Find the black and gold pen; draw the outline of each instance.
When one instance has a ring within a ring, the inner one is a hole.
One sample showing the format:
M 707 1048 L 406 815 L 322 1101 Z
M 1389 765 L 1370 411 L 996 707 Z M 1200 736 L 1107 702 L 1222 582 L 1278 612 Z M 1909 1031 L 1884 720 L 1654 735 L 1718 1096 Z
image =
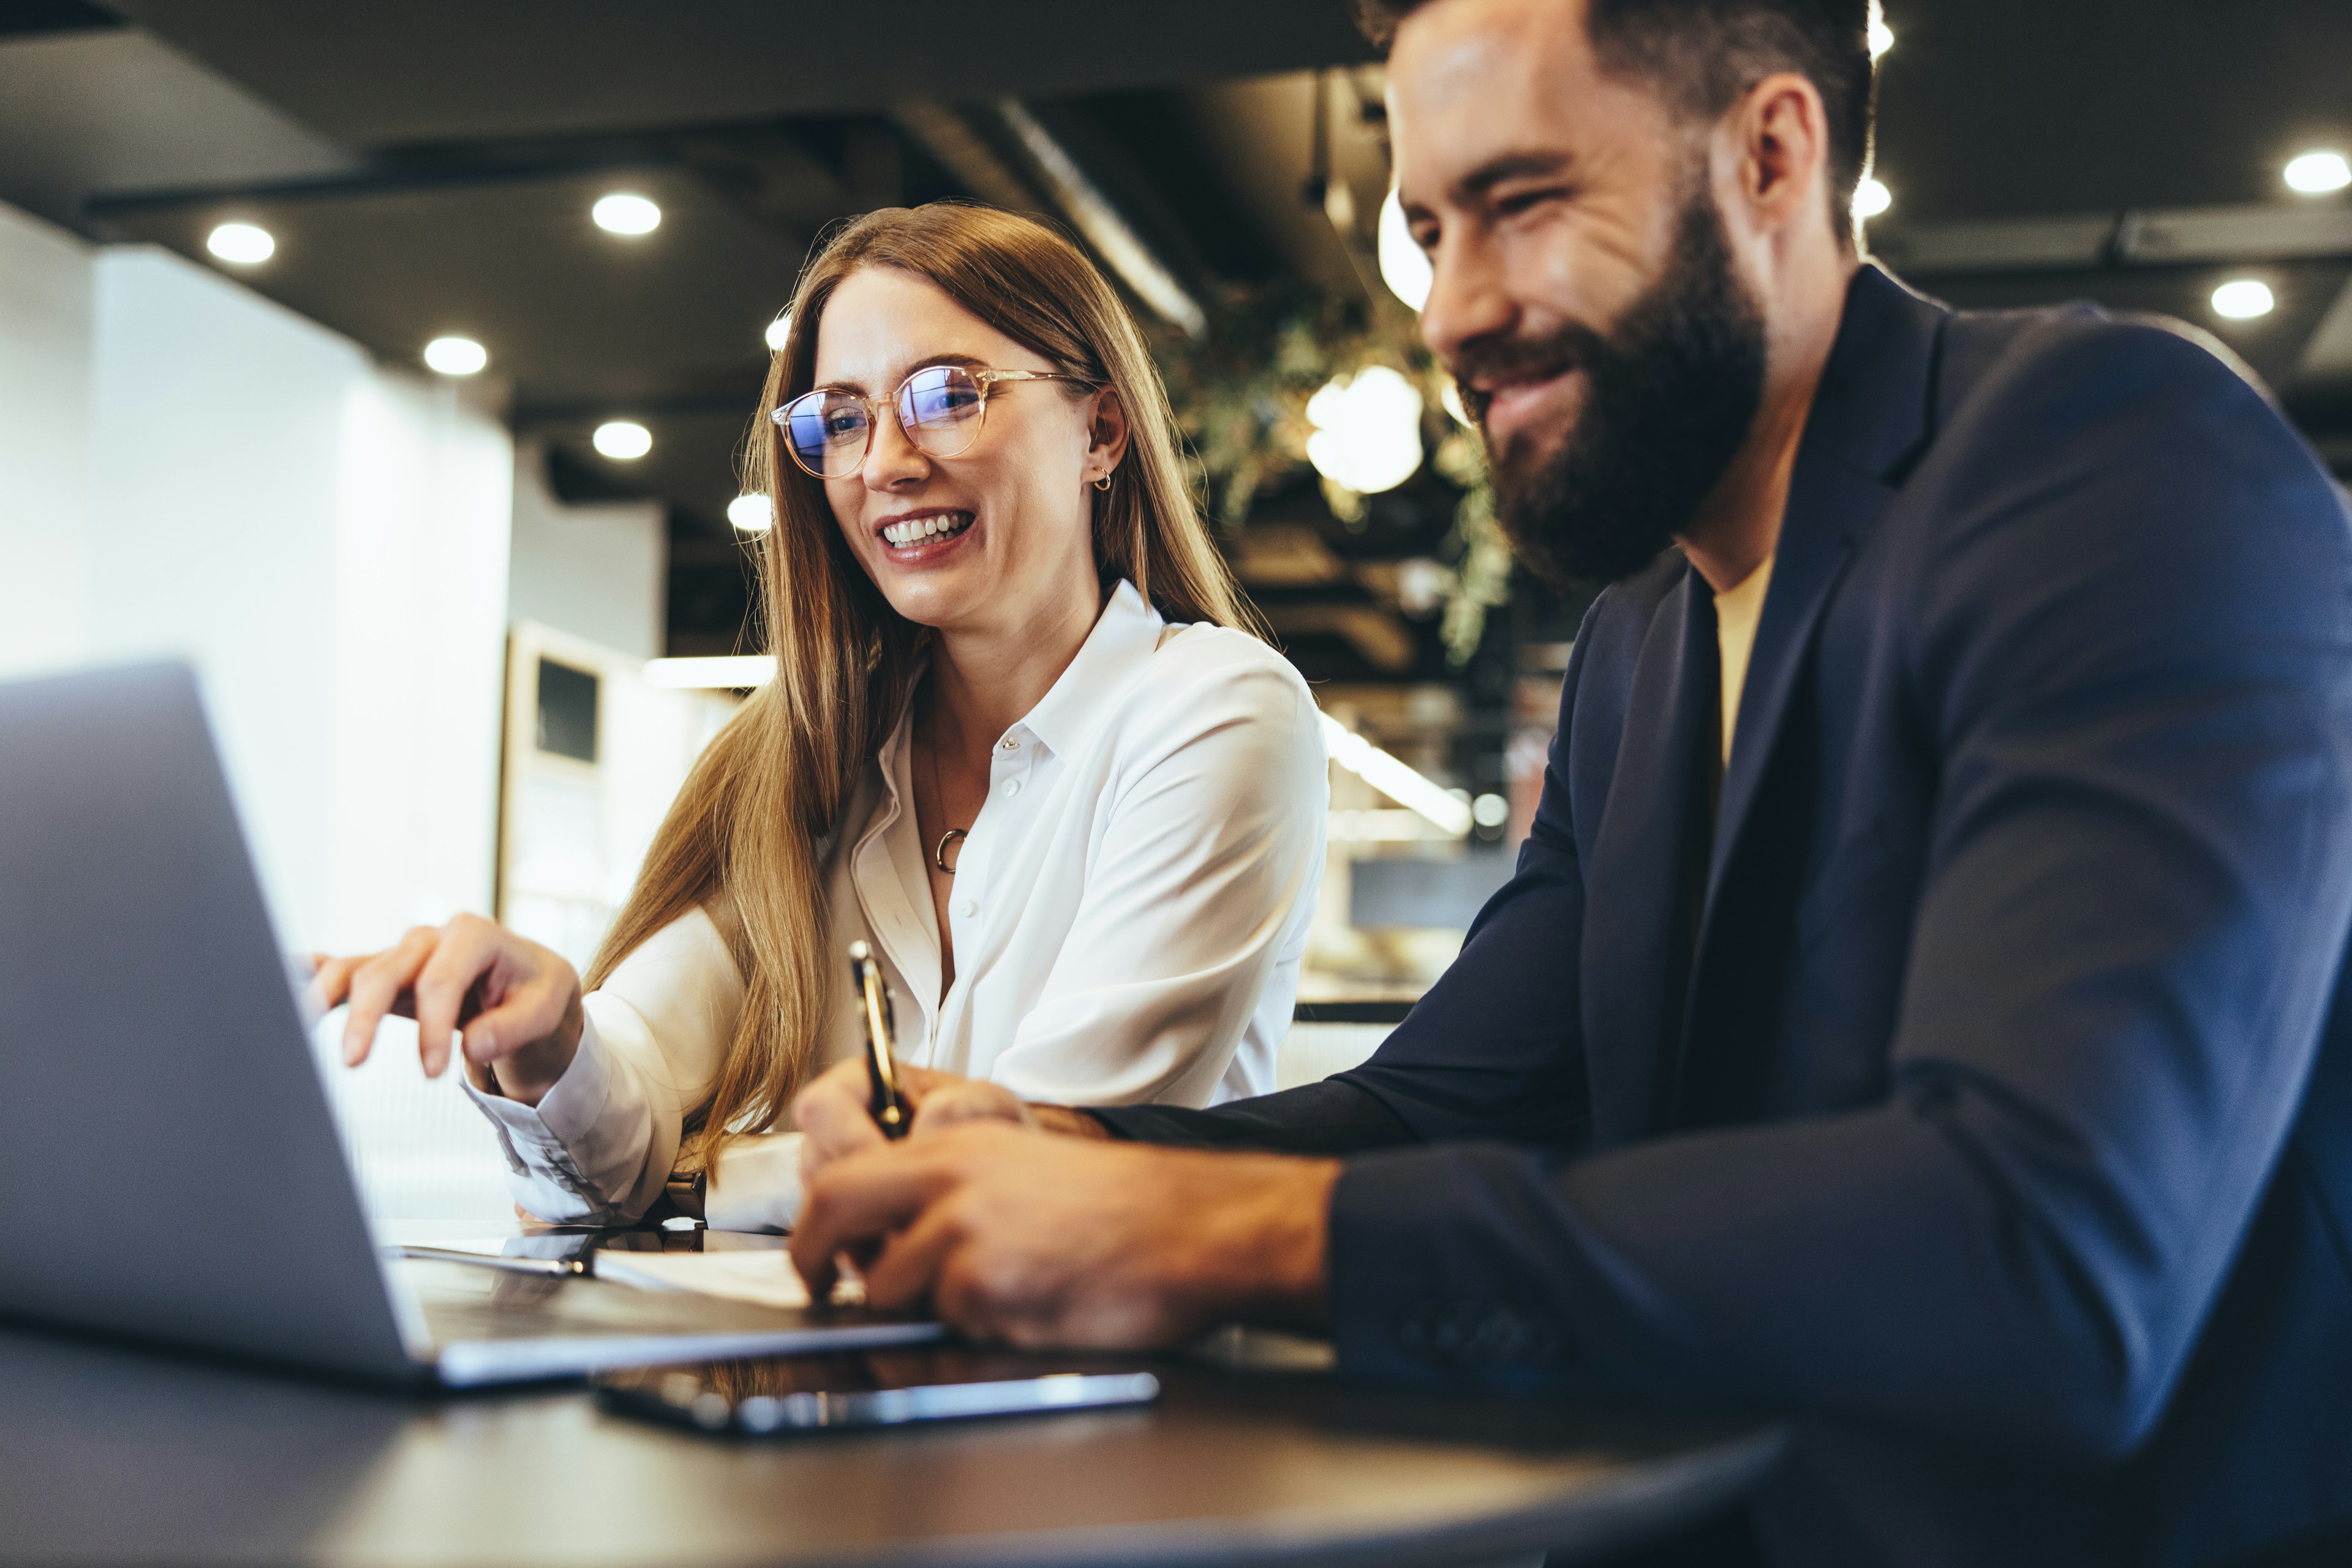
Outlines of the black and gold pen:
M 870 1112 L 887 1138 L 895 1140 L 906 1136 L 910 1121 L 897 1083 L 893 1052 L 894 1032 L 891 1005 L 877 963 L 867 943 L 858 940 L 848 946 L 854 978 L 862 1003 L 868 1037 L 867 1067 L 870 1089 Z

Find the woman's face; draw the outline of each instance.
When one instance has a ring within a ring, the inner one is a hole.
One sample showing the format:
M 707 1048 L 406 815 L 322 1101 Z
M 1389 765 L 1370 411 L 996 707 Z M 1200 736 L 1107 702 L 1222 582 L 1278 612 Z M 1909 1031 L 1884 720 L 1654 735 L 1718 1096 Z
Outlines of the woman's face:
M 828 501 L 851 550 L 897 612 L 914 622 L 948 631 L 1015 630 L 1065 607 L 1076 595 L 1100 599 L 1091 534 L 1090 482 L 1108 471 L 1124 448 L 1124 428 L 1114 395 L 1102 391 L 1074 398 L 1069 382 L 1003 383 L 991 390 L 979 438 L 956 457 L 932 458 L 910 443 L 898 421 L 893 395 L 911 372 L 936 363 L 1049 373 L 1057 367 L 971 315 L 929 280 L 897 268 L 866 266 L 841 281 L 824 309 L 816 347 L 814 384 L 866 395 L 880 411 L 859 471 L 824 482 Z M 898 543 L 885 536 L 929 521 L 946 529 Z

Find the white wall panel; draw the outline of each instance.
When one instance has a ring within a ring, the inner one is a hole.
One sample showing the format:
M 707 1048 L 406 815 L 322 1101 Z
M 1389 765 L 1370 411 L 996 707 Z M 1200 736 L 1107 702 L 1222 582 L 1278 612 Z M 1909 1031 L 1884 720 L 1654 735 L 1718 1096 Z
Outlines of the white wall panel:
M 0 678 L 75 663 L 84 651 L 85 542 L 94 254 L 78 239 L 10 207 L 0 205 Z
M 519 451 L 514 466 L 513 524 L 509 608 L 512 622 L 537 622 L 635 658 L 649 659 L 664 654 L 667 544 L 661 507 L 649 501 L 568 506 L 548 492 L 543 477 L 543 453 L 533 444 Z
M 377 368 L 359 347 L 215 274 L 158 250 L 107 251 L 97 264 L 90 504 L 103 592 L 90 605 L 89 650 L 98 659 L 179 653 L 198 663 L 288 942 L 345 949 L 381 944 L 413 921 L 488 906 L 495 830 L 497 753 L 511 487 L 511 446 L 498 422 L 459 404 L 452 389 Z

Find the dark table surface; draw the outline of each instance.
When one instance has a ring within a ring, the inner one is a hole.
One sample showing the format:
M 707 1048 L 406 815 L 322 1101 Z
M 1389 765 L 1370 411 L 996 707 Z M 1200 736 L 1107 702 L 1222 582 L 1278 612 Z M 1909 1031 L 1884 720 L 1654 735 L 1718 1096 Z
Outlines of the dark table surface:
M 1778 1434 L 1755 1422 L 1645 1418 L 1528 1403 L 1370 1393 L 1341 1386 L 1293 1342 L 1251 1342 L 1244 1367 L 1197 1358 L 1152 1360 L 1166 1390 L 1158 1406 L 782 1440 L 711 1439 L 604 1412 L 576 1383 L 453 1398 L 339 1385 L 8 1326 L 0 1330 L 0 1560 L 32 1563 L 475 1564 L 1002 1563 L 1461 1563 L 1556 1548 L 1595 1553 L 1701 1517 L 1749 1486 L 1778 1451 Z

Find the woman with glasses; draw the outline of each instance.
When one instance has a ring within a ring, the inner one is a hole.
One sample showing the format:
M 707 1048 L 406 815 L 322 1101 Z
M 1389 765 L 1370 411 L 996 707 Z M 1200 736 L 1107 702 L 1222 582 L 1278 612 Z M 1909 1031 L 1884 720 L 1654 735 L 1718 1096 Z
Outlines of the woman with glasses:
M 1271 1090 L 1322 868 L 1327 775 L 1314 703 L 1298 675 L 1259 637 L 1186 492 L 1165 395 L 1137 330 L 1107 281 L 1066 238 L 1024 217 L 944 203 L 868 214 L 836 235 L 803 276 L 755 426 L 751 465 L 775 513 L 761 550 L 763 623 L 777 668 L 695 765 L 584 983 L 558 954 L 475 917 L 415 931 L 387 953 L 321 962 L 320 1000 L 350 1003 L 345 1058 L 359 1062 L 387 1012 L 416 1016 L 426 1071 L 438 1074 L 458 1037 L 468 1091 L 499 1129 L 520 1205 L 550 1222 L 633 1222 L 665 1196 L 723 1228 L 789 1228 L 798 1206 L 798 1138 L 782 1129 L 794 1094 L 814 1075 L 866 1049 L 867 1023 L 846 951 L 861 941 L 879 961 L 902 1060 L 980 1079 L 975 1094 L 1065 1104 L 1208 1103 Z M 933 1095 L 917 1111 L 914 1132 L 990 1107 Z

